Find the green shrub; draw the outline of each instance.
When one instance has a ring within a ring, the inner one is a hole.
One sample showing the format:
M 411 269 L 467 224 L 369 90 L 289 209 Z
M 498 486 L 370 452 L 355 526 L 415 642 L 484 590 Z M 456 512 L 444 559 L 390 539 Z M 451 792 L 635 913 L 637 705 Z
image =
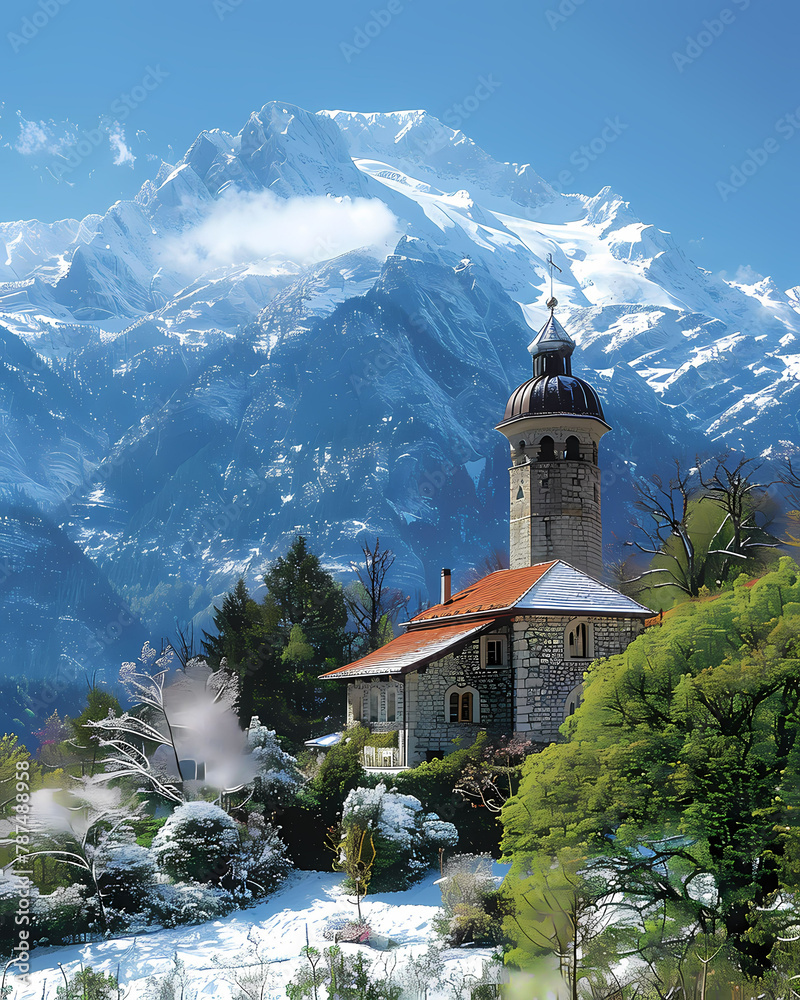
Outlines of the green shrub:
M 364 745 L 379 748 L 398 748 L 398 731 L 394 730 L 384 733 L 370 733 L 366 739 Z
M 316 774 L 309 785 L 309 792 L 319 810 L 321 826 L 320 833 L 320 841 L 324 840 L 324 833 L 335 824 L 341 812 L 344 801 L 349 792 L 363 783 L 364 771 L 362 764 L 362 750 L 371 735 L 366 727 L 356 726 L 346 731 L 341 742 L 328 750 Z
M 239 851 L 240 837 L 236 823 L 218 806 L 205 802 L 190 802 L 177 807 L 153 840 L 152 849 L 159 869 L 177 882 L 192 882 L 219 885 L 230 869 L 232 861 Z
M 93 859 L 97 882 L 105 906 L 131 913 L 137 913 L 146 906 L 156 878 L 154 857 L 149 849 L 133 841 L 133 831 L 118 830 L 113 836 L 105 838 L 94 852 Z
M 463 854 L 452 856 L 444 866 L 444 876 L 439 883 L 442 895 L 442 911 L 434 920 L 434 929 L 443 936 L 448 947 L 458 947 L 467 943 L 489 946 L 502 942 L 502 926 L 501 899 L 492 877 L 492 858 L 488 855 L 475 855 Z
M 488 738 L 485 732 L 481 732 L 472 746 L 464 747 L 457 744 L 454 752 L 436 760 L 422 763 L 413 768 L 400 772 L 393 778 L 380 778 L 403 793 L 409 794 L 420 800 L 424 809 L 435 813 L 455 826 L 458 832 L 460 847 L 476 853 L 489 852 L 498 856 L 501 830 L 498 820 L 484 809 L 475 808 L 454 791 L 455 786 L 466 768 L 479 762 Z
M 140 847 L 150 848 L 154 837 L 167 821 L 167 817 L 145 816 L 141 818 L 133 820 L 131 824 L 135 834 L 136 842 Z
M 90 966 L 82 969 L 72 977 L 67 984 L 58 988 L 55 995 L 62 1000 L 116 1000 L 119 996 L 116 979 L 110 975 L 106 977 L 103 973 L 95 972 Z
M 35 896 L 33 907 L 33 926 L 32 935 L 41 945 L 46 941 L 50 945 L 71 943 L 80 939 L 87 934 L 97 933 L 101 928 L 100 916 L 96 897 L 89 893 L 86 886 L 77 883 L 68 887 L 59 887 L 49 894 Z

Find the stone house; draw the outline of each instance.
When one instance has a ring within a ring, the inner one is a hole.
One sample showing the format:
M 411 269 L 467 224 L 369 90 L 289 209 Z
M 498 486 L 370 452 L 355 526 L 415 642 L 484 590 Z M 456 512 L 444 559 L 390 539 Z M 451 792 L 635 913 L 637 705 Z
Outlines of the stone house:
M 580 702 L 584 671 L 593 660 L 619 653 L 641 632 L 652 611 L 602 583 L 602 531 L 598 455 L 600 438 L 609 430 L 595 389 L 571 374 L 572 341 L 554 315 L 555 299 L 549 300 L 550 317 L 529 348 L 533 358 L 533 377 L 512 393 L 498 429 L 510 443 L 510 569 L 496 571 L 454 595 L 450 591 L 450 570 L 442 570 L 441 602 L 413 618 L 402 633 L 381 649 L 323 676 L 347 682 L 347 726 L 364 723 L 388 745 L 365 748 L 365 765 L 372 767 L 407 767 L 452 751 L 456 737 L 469 744 L 481 729 L 493 736 L 520 734 L 542 744 L 558 738 L 560 726 Z

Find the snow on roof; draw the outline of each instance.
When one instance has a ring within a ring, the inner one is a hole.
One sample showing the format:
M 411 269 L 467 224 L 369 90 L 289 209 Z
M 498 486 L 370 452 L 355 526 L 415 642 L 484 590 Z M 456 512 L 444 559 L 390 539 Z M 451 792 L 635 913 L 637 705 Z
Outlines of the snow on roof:
M 339 743 L 341 740 L 343 735 L 340 731 L 336 733 L 330 734 L 305 741 L 304 745 L 308 747 L 319 748 L 328 748 Z
M 327 678 L 335 678 L 345 675 L 350 678 L 404 673 L 414 668 L 442 657 L 492 624 L 495 619 L 491 619 L 478 622 L 458 623 L 441 626 L 436 625 L 423 629 L 411 630 L 397 637 L 384 646 L 353 663 L 321 675 Z
M 561 612 L 583 614 L 626 616 L 649 618 L 653 616 L 653 611 L 562 561 L 558 561 L 516 604 L 516 609 L 543 612 Z

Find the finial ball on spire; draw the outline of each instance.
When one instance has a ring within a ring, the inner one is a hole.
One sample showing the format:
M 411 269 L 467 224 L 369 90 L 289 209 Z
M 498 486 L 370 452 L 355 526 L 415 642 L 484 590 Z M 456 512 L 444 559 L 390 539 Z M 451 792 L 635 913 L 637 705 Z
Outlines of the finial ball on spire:
M 552 312 L 558 304 L 558 300 L 553 296 L 546 303 L 546 305 Z

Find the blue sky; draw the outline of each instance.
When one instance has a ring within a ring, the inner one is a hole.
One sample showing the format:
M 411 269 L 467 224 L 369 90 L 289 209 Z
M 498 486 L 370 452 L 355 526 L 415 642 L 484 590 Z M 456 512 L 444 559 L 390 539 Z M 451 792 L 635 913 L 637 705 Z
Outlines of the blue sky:
M 217 127 L 236 133 L 251 112 L 273 98 L 309 108 L 378 111 L 423 107 L 451 122 L 484 76 L 496 84 L 492 95 L 464 118 L 461 128 L 496 158 L 525 162 L 565 190 L 593 194 L 607 184 L 630 201 L 639 218 L 671 231 L 698 265 L 733 276 L 741 265 L 774 276 L 781 288 L 799 284 L 797 180 L 800 166 L 800 82 L 796 54 L 800 9 L 792 0 L 500 0 L 492 4 L 470 0 L 298 0 L 286 4 L 253 0 L 4 0 L 0 14 L 0 219 L 77 217 L 105 210 L 116 198 L 131 197 L 163 158 L 175 163 L 201 129 Z M 82 140 L 85 155 L 57 180 L 49 171 Z

